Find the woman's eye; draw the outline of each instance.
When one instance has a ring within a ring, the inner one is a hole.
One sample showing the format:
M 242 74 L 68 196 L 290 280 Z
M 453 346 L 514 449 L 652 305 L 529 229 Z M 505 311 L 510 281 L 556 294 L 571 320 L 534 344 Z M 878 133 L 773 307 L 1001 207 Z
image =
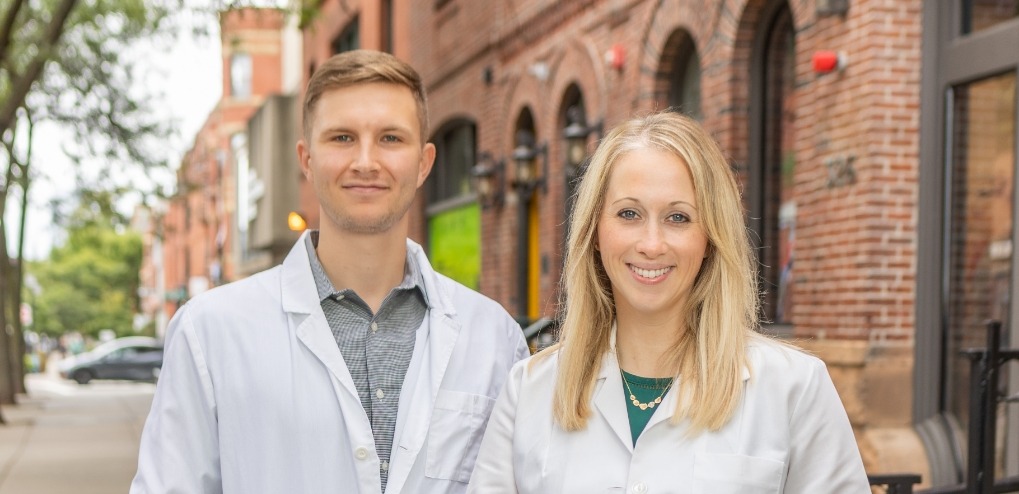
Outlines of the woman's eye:
M 631 220 L 637 218 L 637 215 L 635 211 L 631 210 L 623 210 L 618 213 L 619 217 L 627 220 Z
M 680 213 L 676 213 L 669 216 L 669 220 L 673 222 L 679 223 L 688 222 L 689 218 L 685 215 Z

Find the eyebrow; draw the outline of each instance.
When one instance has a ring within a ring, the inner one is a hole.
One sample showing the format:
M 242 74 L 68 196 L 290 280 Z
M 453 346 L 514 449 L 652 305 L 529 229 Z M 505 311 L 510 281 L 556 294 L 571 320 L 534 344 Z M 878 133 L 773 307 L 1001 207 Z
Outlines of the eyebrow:
M 688 202 L 680 200 L 681 201 L 673 201 L 668 204 L 668 206 L 685 205 L 697 211 L 698 209 L 695 205 Z M 632 197 L 624 197 L 612 202 L 610 205 L 614 205 L 620 202 L 628 201 L 628 200 L 639 204 L 642 202 L 637 199 Z
M 324 128 L 321 132 L 323 134 L 348 133 L 357 133 L 350 126 L 342 125 L 336 125 L 336 126 Z M 396 125 L 387 125 L 379 130 L 380 133 L 392 133 L 394 132 L 411 134 L 413 130 L 411 127 Z

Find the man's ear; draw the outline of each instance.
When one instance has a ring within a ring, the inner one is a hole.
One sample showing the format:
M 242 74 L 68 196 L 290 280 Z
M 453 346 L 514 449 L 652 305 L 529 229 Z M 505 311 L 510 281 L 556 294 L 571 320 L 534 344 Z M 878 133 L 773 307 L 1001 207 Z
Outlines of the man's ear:
M 425 182 L 434 164 L 436 156 L 436 148 L 431 142 L 425 144 L 422 150 L 422 155 L 419 170 L 419 175 L 417 185 L 419 188 Z
M 310 168 L 310 158 L 311 160 L 310 148 L 303 138 L 297 141 L 296 150 L 300 169 L 302 173 L 309 182 L 311 181 Z

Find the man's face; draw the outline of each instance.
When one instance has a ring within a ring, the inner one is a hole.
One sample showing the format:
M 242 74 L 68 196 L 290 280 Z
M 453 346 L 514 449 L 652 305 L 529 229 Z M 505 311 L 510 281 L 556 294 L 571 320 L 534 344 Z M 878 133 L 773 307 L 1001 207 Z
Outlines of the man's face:
M 328 221 L 338 231 L 355 234 L 378 234 L 390 231 L 394 226 L 406 224 L 406 214 L 412 204 L 416 191 L 425 181 L 435 158 L 435 148 L 421 136 L 416 104 L 410 89 L 400 85 L 384 83 L 368 83 L 330 90 L 321 95 L 312 115 L 311 128 L 296 146 L 302 171 L 314 188 L 322 210 L 323 229 Z

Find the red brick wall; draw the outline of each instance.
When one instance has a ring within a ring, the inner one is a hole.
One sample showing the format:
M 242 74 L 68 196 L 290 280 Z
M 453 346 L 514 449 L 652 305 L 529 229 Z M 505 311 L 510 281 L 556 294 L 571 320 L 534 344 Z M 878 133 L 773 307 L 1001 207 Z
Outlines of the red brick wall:
M 562 106 L 565 89 L 573 82 L 581 88 L 589 122 L 603 120 L 607 129 L 624 118 L 667 106 L 663 76 L 669 72 L 677 48 L 668 41 L 681 28 L 693 38 L 701 61 L 703 122 L 724 148 L 745 183 L 748 179 L 751 60 L 756 35 L 769 2 L 762 0 L 675 0 L 669 1 L 527 0 L 487 2 L 460 0 L 403 0 L 397 2 L 396 53 L 421 71 L 429 92 L 432 130 L 455 118 L 468 118 L 477 124 L 478 149 L 507 160 L 507 179 L 512 179 L 511 151 L 515 119 L 525 107 L 533 112 L 538 141 L 549 143 L 550 171 L 548 192 L 540 194 L 540 244 L 549 268 L 541 277 L 541 301 L 547 315 L 554 311 L 561 260 L 565 193 Z M 817 17 L 813 0 L 789 1 L 796 35 L 794 108 L 796 169 L 792 188 L 797 204 L 795 308 L 791 317 L 797 335 L 887 341 L 912 340 L 919 124 L 920 0 L 854 0 L 846 17 Z M 516 309 L 517 215 L 515 191 L 508 184 L 506 205 L 482 212 L 482 291 L 512 309 Z M 326 0 L 312 36 L 305 35 L 311 61 L 354 14 L 379 3 L 365 0 L 341 13 L 338 0 Z M 814 74 L 810 57 L 818 50 L 837 50 L 847 54 L 848 64 L 842 72 Z M 851 158 L 856 171 L 856 183 L 829 188 L 826 161 Z M 623 47 L 626 59 L 621 71 L 607 65 L 603 57 L 615 44 Z M 418 214 L 412 236 L 423 238 L 425 216 Z M 535 77 L 533 66 L 545 63 L 547 77 Z

